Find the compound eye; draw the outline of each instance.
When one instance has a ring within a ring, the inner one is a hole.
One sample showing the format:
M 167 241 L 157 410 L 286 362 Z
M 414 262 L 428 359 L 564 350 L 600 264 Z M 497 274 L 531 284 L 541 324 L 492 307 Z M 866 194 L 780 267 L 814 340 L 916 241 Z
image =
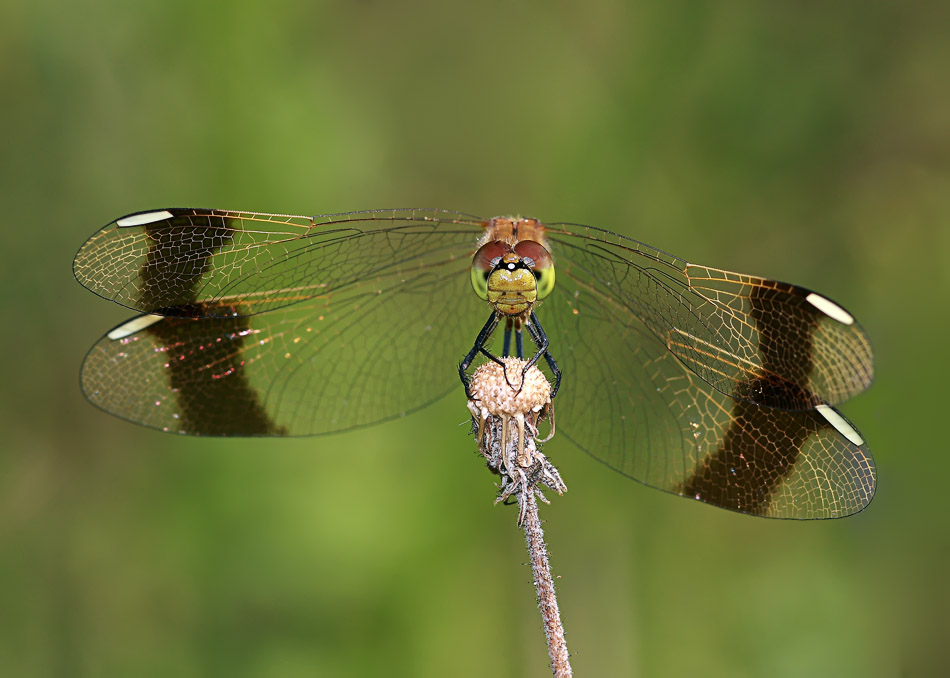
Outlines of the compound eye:
M 488 300 L 488 277 L 503 256 L 511 251 L 510 247 L 502 241 L 492 241 L 479 248 L 474 255 L 471 270 L 471 281 L 474 290 L 479 297 Z
M 542 299 L 549 295 L 553 289 L 555 280 L 553 259 L 550 254 L 540 243 L 533 241 L 521 241 L 515 245 L 514 250 L 531 269 L 537 280 L 538 299 Z

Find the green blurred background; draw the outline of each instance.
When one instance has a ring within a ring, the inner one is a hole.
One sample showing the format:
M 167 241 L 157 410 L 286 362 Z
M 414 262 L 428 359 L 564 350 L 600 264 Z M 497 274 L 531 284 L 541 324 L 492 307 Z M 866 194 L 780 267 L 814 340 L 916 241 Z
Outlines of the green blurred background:
M 487 215 L 514 212 L 613 228 L 694 261 L 796 282 L 837 298 L 860 318 L 876 346 L 878 380 L 869 392 L 843 408 L 871 444 L 879 468 L 879 494 L 866 513 L 840 522 L 796 523 L 747 518 L 644 488 L 594 462 L 562 440 L 548 446 L 572 491 L 543 509 L 575 671 L 578 676 L 947 676 L 950 455 L 945 441 L 950 230 L 950 16 L 947 3 L 627 3 L 268 2 L 240 3 L 5 0 L 0 7 L 0 188 L 3 204 L 0 293 L 3 299 L 0 500 L 0 676 L 545 676 L 547 660 L 521 535 L 511 508 L 493 507 L 494 481 L 474 454 L 461 392 L 407 419 L 346 435 L 296 440 L 195 440 L 168 436 L 114 420 L 83 401 L 76 380 L 85 349 L 129 313 L 86 292 L 71 278 L 71 258 L 82 241 L 108 220 L 137 209 L 191 205 L 307 214 L 377 207 L 434 206 Z

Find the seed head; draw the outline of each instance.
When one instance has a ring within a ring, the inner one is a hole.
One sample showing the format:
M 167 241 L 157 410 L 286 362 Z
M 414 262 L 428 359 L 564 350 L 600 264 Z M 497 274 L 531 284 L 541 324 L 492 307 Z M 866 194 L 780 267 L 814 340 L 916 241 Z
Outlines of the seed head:
M 525 371 L 526 361 L 508 356 L 499 362 L 487 362 L 476 369 L 469 384 L 468 408 L 472 415 L 479 450 L 491 470 L 501 476 L 501 485 L 497 502 L 516 496 L 520 505 L 519 524 L 524 521 L 529 505 L 526 498 L 536 496 L 546 502 L 539 489 L 539 484 L 560 494 L 567 489 L 557 470 L 539 449 L 539 445 L 551 439 L 554 433 L 553 407 L 549 382 L 536 365 Z M 547 438 L 539 439 L 538 422 L 544 419 L 550 421 L 550 430 Z
M 537 366 L 533 366 L 523 373 L 525 361 L 514 357 L 501 358 L 504 366 L 492 361 L 480 365 L 473 374 L 470 385 L 470 392 L 479 409 L 486 411 L 490 415 L 511 417 L 519 414 L 525 415 L 531 412 L 538 412 L 551 403 L 551 388 L 549 382 Z

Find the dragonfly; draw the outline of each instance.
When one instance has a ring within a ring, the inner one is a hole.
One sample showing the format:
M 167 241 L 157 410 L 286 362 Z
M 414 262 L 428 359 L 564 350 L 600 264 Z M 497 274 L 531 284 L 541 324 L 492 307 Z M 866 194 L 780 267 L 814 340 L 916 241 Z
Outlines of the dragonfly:
M 81 367 L 81 387 L 90 403 L 120 418 L 162 431 L 199 436 L 306 436 L 341 432 L 410 414 L 458 389 L 474 359 L 509 355 L 512 335 L 521 356 L 525 332 L 534 344 L 533 358 L 553 377 L 559 434 L 601 463 L 646 485 L 740 513 L 784 519 L 822 519 L 849 516 L 867 507 L 876 489 L 876 469 L 865 440 L 836 406 L 866 389 L 874 376 L 869 338 L 850 312 L 830 298 L 799 286 L 691 263 L 636 240 L 596 227 L 512 217 L 490 219 L 435 209 L 373 210 L 310 217 L 209 209 L 169 208 L 125 215 L 97 231 L 79 250 L 72 266 L 77 280 L 93 293 L 137 312 L 105 335 L 90 350 Z M 489 289 L 489 278 L 506 271 L 528 282 L 520 298 Z

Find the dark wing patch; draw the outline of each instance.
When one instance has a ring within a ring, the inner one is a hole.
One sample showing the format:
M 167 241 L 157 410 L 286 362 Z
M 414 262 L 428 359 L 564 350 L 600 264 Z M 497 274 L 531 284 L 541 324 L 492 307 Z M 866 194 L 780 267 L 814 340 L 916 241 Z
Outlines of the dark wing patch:
M 175 394 L 182 430 L 199 432 L 205 435 L 284 435 L 287 431 L 273 422 L 260 401 L 258 391 L 251 385 L 246 368 L 246 343 L 254 340 L 248 317 L 216 318 L 218 340 L 208 342 L 189 330 L 194 324 L 209 321 L 186 318 L 167 318 L 148 327 L 145 331 L 154 337 L 157 346 L 161 346 L 166 362 L 164 363 L 170 391 Z M 223 313 L 236 312 L 236 309 L 216 309 Z M 196 382 L 196 373 L 204 373 L 204 378 Z
M 236 230 L 234 220 L 224 216 L 179 215 L 143 226 L 147 247 L 144 263 L 140 272 L 140 287 L 137 308 L 161 315 L 185 317 L 200 317 L 209 313 L 233 313 L 238 310 L 234 306 L 197 303 L 201 281 L 210 268 L 213 255 L 224 247 L 232 244 Z

